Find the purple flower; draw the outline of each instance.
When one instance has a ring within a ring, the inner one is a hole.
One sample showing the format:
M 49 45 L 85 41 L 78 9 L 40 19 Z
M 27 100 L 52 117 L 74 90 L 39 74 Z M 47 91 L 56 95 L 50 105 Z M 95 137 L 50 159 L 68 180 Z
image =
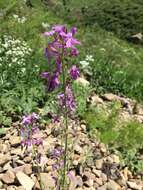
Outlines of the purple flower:
M 59 86 L 60 82 L 58 78 L 59 76 L 59 74 L 58 73 L 54 73 L 50 78 L 49 76 L 48 85 L 48 91 L 52 91 Z
M 76 65 L 73 65 L 70 70 L 70 72 L 69 72 L 72 79 L 75 80 L 80 76 L 80 74 L 79 70 Z
M 77 32 L 77 28 L 76 27 L 72 27 L 71 30 L 72 35 L 75 35 Z
M 74 112 L 76 107 L 75 98 L 74 97 L 71 89 L 70 86 L 67 86 L 66 89 L 66 98 L 64 94 L 64 93 L 59 94 L 58 97 L 59 105 L 61 108 L 62 109 L 66 108 L 65 107 L 66 105 L 68 114 L 70 114 Z
M 74 37 L 75 33 L 76 35 L 77 29 L 78 28 L 74 27 L 72 28 L 70 32 L 67 32 L 67 30 L 65 26 L 61 25 L 57 25 L 51 28 L 53 29 L 49 32 L 45 32 L 44 35 L 47 36 L 54 36 L 55 40 L 52 45 L 54 47 L 57 49 L 58 48 L 62 48 L 64 44 L 64 48 L 75 48 L 75 45 L 80 45 L 80 42 L 75 38 Z M 56 33 L 56 38 L 55 36 Z
M 46 32 L 44 32 L 44 36 L 52 36 L 55 32 L 53 29 L 52 31 Z
M 38 145 L 36 146 L 43 145 L 43 143 L 42 139 L 38 138 L 33 138 L 31 141 L 33 145 Z
M 34 122 L 39 118 L 37 114 L 35 113 L 30 114 L 32 115 L 26 115 L 22 117 L 22 124 L 25 125 L 30 125 Z
M 64 25 L 56 25 L 52 27 L 52 30 L 58 33 L 65 32 L 66 30 L 66 29 Z
M 33 112 L 31 116 L 32 121 L 35 121 L 39 119 L 39 116 L 35 113 Z
M 38 126 L 36 126 L 36 123 L 39 118 L 39 116 L 35 113 L 33 111 L 33 113 L 29 115 L 23 116 L 22 123 L 23 125 L 21 129 L 21 135 L 22 139 L 21 144 L 28 147 L 28 146 L 35 145 L 40 146 L 38 145 L 42 144 L 42 139 L 40 137 L 36 137 L 34 136 L 38 133 L 39 129 L 38 131 Z
M 56 60 L 56 64 L 57 68 L 56 66 L 56 72 L 59 73 L 61 72 L 61 68 L 62 64 L 61 59 L 59 56 Z
M 59 148 L 55 148 L 52 152 L 52 154 L 51 154 L 53 159 L 57 159 L 61 157 L 63 155 L 64 151 L 61 147 L 57 147 Z
M 61 25 L 57 25 L 53 26 L 51 31 L 47 32 L 44 32 L 44 36 L 52 36 L 56 33 L 60 34 L 61 33 L 65 31 L 66 30 L 65 26 Z
M 68 33 L 67 34 L 64 40 L 66 45 L 64 46 L 67 48 L 74 48 L 75 45 L 80 45 L 81 44 L 77 39 L 73 38 L 73 34 L 70 32 Z
M 40 74 L 41 78 L 44 78 L 49 79 L 49 74 L 50 76 L 49 72 L 44 72 Z
M 78 54 L 79 53 L 77 49 L 76 48 L 72 48 L 70 54 L 71 56 L 75 56 L 75 58 Z
M 27 115 L 29 116 L 23 116 L 22 119 L 22 124 L 25 125 L 30 125 L 31 123 L 31 116 Z

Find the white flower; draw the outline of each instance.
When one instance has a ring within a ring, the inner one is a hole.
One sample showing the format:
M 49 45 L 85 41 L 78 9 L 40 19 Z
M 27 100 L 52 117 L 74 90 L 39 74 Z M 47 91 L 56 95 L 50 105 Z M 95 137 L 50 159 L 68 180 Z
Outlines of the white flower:
M 49 28 L 51 26 L 47 23 L 42 22 L 42 27 L 45 28 Z
M 26 20 L 26 17 L 22 17 L 20 22 L 22 23 L 22 24 L 26 22 L 27 18 Z
M 22 68 L 21 71 L 24 73 L 26 70 L 26 68 Z
M 13 13 L 13 16 L 16 20 L 19 16 L 15 14 L 14 15 Z
M 93 62 L 94 60 L 93 56 L 91 55 L 87 55 L 86 58 L 87 61 L 89 61 Z
M 88 67 L 89 66 L 89 62 L 87 61 L 80 61 L 81 66 L 84 68 Z
M 106 51 L 106 49 L 104 48 L 100 48 L 101 51 Z

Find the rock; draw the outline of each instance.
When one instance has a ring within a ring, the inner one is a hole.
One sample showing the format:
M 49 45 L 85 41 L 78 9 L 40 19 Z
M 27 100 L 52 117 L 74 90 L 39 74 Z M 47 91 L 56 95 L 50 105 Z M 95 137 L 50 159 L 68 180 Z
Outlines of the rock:
M 105 184 L 102 186 L 97 188 L 97 190 L 107 190 L 107 184 Z
M 89 171 L 85 171 L 83 174 L 82 179 L 83 177 L 83 181 L 86 181 L 90 179 L 96 180 L 94 179 L 96 178 L 94 174 Z
M 50 173 L 40 173 L 41 177 L 41 181 L 43 185 L 44 189 L 45 190 L 54 189 L 55 186 L 54 181 L 52 178 Z
M 13 186 L 9 186 L 8 185 L 7 190 L 16 190 L 16 186 L 11 185 Z
M 94 183 L 93 179 L 89 179 L 89 180 L 84 182 L 84 186 L 88 187 L 92 187 L 94 184 Z
M 139 123 L 143 123 L 143 115 L 135 115 L 134 117 Z
M 10 162 L 6 163 L 3 167 L 3 171 L 10 170 L 12 170 L 12 168 L 10 164 Z
M 14 155 L 21 155 L 22 152 L 21 148 L 15 148 L 11 150 L 11 154 Z
M 22 186 L 20 186 L 15 189 L 17 190 L 24 190 L 26 189 Z
M 106 174 L 102 173 L 101 172 L 101 177 L 103 182 L 106 182 L 108 179 Z
M 19 160 L 19 157 L 17 157 L 16 159 L 15 157 L 15 162 L 17 165 L 22 166 L 25 164 L 23 160 Z
M 128 180 L 128 177 L 129 171 L 127 167 L 126 166 L 122 172 L 125 180 Z
M 46 166 L 44 171 L 49 173 L 50 172 L 53 170 L 52 166 Z
M 44 131 L 48 137 L 51 133 L 51 128 L 47 127 L 45 131 Z
M 19 183 L 23 186 L 24 189 L 25 187 L 25 190 L 32 190 L 32 189 L 34 186 L 34 181 L 29 177 L 25 174 L 22 172 L 20 171 L 16 173 L 17 181 L 18 179 Z
M 137 185 L 136 182 L 128 181 L 127 182 L 128 187 L 134 190 L 142 190 L 143 186 L 141 185 Z
M 104 155 L 107 151 L 107 149 L 105 144 L 101 143 L 100 143 L 99 147 L 100 145 L 100 150 Z
M 136 44 L 138 44 L 142 42 L 142 37 L 143 37 L 142 33 L 138 33 L 134 35 L 132 35 L 132 36 L 128 38 L 128 40 Z
M 136 114 L 140 115 L 143 115 L 143 107 L 140 106 L 138 109 L 138 113 Z
M 34 190 L 37 189 L 35 190 L 40 190 L 40 186 L 39 182 L 34 174 L 32 174 L 31 177 L 35 184 L 33 188 Z
M 98 177 L 100 177 L 102 172 L 100 171 L 102 170 L 98 170 L 94 169 L 91 171 Z
M 77 184 L 77 179 L 75 175 L 75 172 L 74 171 L 70 171 L 68 175 L 68 176 L 70 180 L 69 190 L 72 190 L 76 188 Z
M 28 175 L 32 173 L 32 165 L 30 164 L 25 164 L 21 166 L 19 166 L 17 167 L 12 169 L 12 170 L 15 174 L 20 171 Z
M 3 186 L 3 184 L 1 180 L 0 181 L 0 190 Z
M 88 81 L 85 79 L 81 77 L 79 77 L 75 82 L 78 84 L 80 84 L 84 86 L 85 87 L 90 85 L 89 81 Z
M 5 144 L 1 143 L 0 146 L 0 152 L 3 153 L 7 153 L 9 151 L 9 147 L 8 144 Z
M 90 102 L 92 106 L 96 106 L 98 104 L 103 104 L 104 102 L 103 101 L 99 96 L 95 95 L 90 98 Z
M 119 156 L 115 155 L 110 156 L 112 157 L 114 163 L 120 164 L 118 163 L 120 163 L 120 160 Z
M 28 175 L 31 174 L 32 174 L 32 165 L 29 164 L 25 164 L 24 167 L 23 172 Z
M 32 159 L 30 156 L 26 156 L 24 159 L 24 162 L 29 163 L 33 160 Z
M 95 161 L 97 162 L 95 164 L 97 169 L 102 169 L 103 161 L 103 159 L 99 159 Z
M 81 131 L 86 132 L 87 127 L 86 124 L 82 124 L 80 125 Z
M 16 147 L 20 145 L 21 144 L 21 140 L 19 136 L 13 136 L 10 138 L 10 142 L 11 146 Z
M 115 182 L 116 181 L 110 180 L 109 181 L 107 184 L 107 190 L 121 190 L 121 189 L 120 185 Z
M 3 154 L 0 154 L 0 166 L 3 166 L 5 164 L 9 161 L 10 161 L 11 158 L 10 155 L 6 154 L 7 155 Z
M 11 171 L 8 170 L 6 173 L 4 173 L 2 177 L 2 181 L 6 184 L 13 184 L 15 180 L 15 174 Z
M 85 171 L 87 172 L 84 172 L 82 178 L 85 186 L 88 187 L 92 187 L 94 185 L 94 181 L 96 177 L 95 176 L 94 174 L 89 171 Z
M 95 178 L 96 183 L 100 186 L 104 185 L 103 184 L 102 178 Z
M 102 95 L 102 98 L 105 100 L 110 101 L 114 101 L 118 99 L 118 96 L 114 94 L 110 93 L 105 93 L 107 94 Z
M 81 154 L 82 153 L 82 149 L 77 143 L 74 147 L 74 150 L 76 154 Z
M 80 176 L 76 176 L 77 181 L 77 185 L 80 187 L 82 187 L 83 183 L 82 178 Z
M 79 163 L 79 161 L 77 160 L 73 160 L 73 166 L 77 166 Z

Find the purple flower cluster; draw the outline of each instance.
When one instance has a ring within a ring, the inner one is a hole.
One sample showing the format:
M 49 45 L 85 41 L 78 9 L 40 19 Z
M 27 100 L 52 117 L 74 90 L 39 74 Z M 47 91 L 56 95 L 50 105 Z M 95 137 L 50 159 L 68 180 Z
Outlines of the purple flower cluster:
M 22 145 L 28 147 L 28 146 L 37 145 L 37 146 L 41 144 L 42 144 L 42 139 L 38 137 L 36 137 L 36 135 L 39 131 L 38 126 L 37 128 L 36 122 L 38 121 L 39 117 L 36 113 L 32 113 L 31 115 L 27 115 L 23 116 L 22 121 L 22 125 L 21 132 L 22 142 L 21 140 Z
M 80 73 L 79 70 L 76 65 L 73 65 L 70 70 L 70 72 L 69 72 L 72 79 L 75 80 L 79 77 Z
M 36 113 L 32 113 L 31 115 L 26 115 L 22 117 L 22 124 L 25 125 L 30 125 L 34 123 L 35 123 L 36 119 L 37 121 L 39 117 L 38 116 Z
M 47 89 L 51 92 L 55 90 L 56 88 L 61 86 L 62 88 L 59 88 L 61 93 L 59 93 L 57 98 L 58 100 L 58 105 L 60 109 L 60 114 L 58 114 L 58 116 L 53 118 L 54 121 L 59 122 L 59 118 L 61 117 L 57 117 L 63 115 L 64 119 L 63 125 L 65 128 L 65 130 L 63 130 L 63 135 L 65 139 L 64 150 L 60 148 L 55 148 L 53 152 L 52 153 L 52 159 L 56 161 L 53 165 L 52 168 L 53 168 L 53 172 L 55 172 L 59 175 L 63 174 L 62 180 L 61 182 L 61 177 L 59 178 L 55 175 L 53 173 L 53 178 L 55 182 L 55 186 L 56 186 L 58 190 L 61 184 L 64 190 L 65 188 L 65 178 L 67 171 L 67 150 L 68 143 L 67 145 L 68 133 L 68 118 L 71 118 L 72 114 L 74 113 L 76 109 L 76 105 L 75 98 L 72 91 L 71 84 L 72 80 L 76 80 L 79 76 L 80 74 L 79 70 L 76 65 L 71 65 L 69 61 L 70 59 L 68 58 L 74 57 L 78 55 L 78 51 L 76 47 L 76 46 L 81 44 L 80 43 L 75 37 L 76 32 L 77 34 L 77 28 L 73 27 L 69 32 L 66 27 L 62 25 L 58 25 L 53 27 L 52 26 L 52 30 L 48 32 L 45 32 L 44 35 L 47 36 L 52 39 L 52 42 L 49 42 L 45 50 L 45 55 L 47 59 L 49 64 L 49 68 L 50 72 L 42 72 L 41 77 L 46 79 L 47 83 Z M 61 85 L 61 78 L 62 79 L 62 87 Z M 53 63 L 53 60 L 55 64 L 50 64 Z
M 51 36 L 53 37 L 53 41 L 49 43 L 48 44 L 45 50 L 45 56 L 47 57 L 49 64 L 50 69 L 51 67 L 51 60 L 54 59 L 56 64 L 55 63 L 55 68 L 52 72 L 45 72 L 41 74 L 41 77 L 46 79 L 47 83 L 47 87 L 48 91 L 52 91 L 57 88 L 60 84 L 60 80 L 59 80 L 61 72 L 62 72 L 62 67 L 63 57 L 69 57 L 76 56 L 78 55 L 78 51 L 76 47 L 74 46 L 79 45 L 80 45 L 80 42 L 73 36 L 75 35 L 77 31 L 76 27 L 70 28 L 72 29 L 68 32 L 67 28 L 65 26 L 61 25 L 57 25 L 57 26 L 52 27 L 52 30 L 43 34 L 46 36 Z M 79 77 L 79 72 L 78 68 L 74 65 L 72 67 L 69 72 L 72 79 L 75 80 Z
M 56 147 L 51 153 L 51 158 L 56 161 L 52 166 L 53 171 L 52 176 L 53 179 L 55 183 L 55 186 L 56 190 L 60 190 L 60 183 L 58 177 L 57 173 L 58 174 L 60 174 L 62 169 L 64 165 L 64 161 L 62 160 L 64 153 L 64 149 L 61 147 Z
M 64 93 L 60 93 L 58 96 L 58 99 L 59 105 L 62 111 L 66 106 L 67 113 L 69 114 L 74 113 L 76 108 L 76 104 L 74 96 L 72 91 L 70 87 L 71 86 L 66 86 L 66 91 L 64 95 Z

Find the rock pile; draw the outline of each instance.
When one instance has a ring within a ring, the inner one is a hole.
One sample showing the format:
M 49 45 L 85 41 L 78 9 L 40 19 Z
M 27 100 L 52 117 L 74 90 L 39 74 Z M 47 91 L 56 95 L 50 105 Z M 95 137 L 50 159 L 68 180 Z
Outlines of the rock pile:
M 110 153 L 105 145 L 92 138 L 87 135 L 85 123 L 81 123 L 76 126 L 76 136 L 75 133 L 75 129 L 70 128 L 70 136 L 73 140 L 75 142 L 73 146 L 68 149 L 73 152 L 72 157 L 73 162 L 70 168 L 70 171 L 73 179 L 70 183 L 68 190 L 135 190 L 143 190 L 143 181 L 141 181 L 141 177 L 139 176 L 134 177 L 127 167 L 123 169 L 120 163 L 120 158 L 116 155 Z M 34 167 L 32 163 L 32 159 L 30 154 L 25 154 L 20 144 L 19 129 L 18 124 L 13 125 L 4 136 L 0 138 L 0 190 L 30 190 L 35 189 L 40 190 L 39 180 Z M 53 160 L 48 153 L 49 150 L 55 147 L 60 144 L 60 131 L 61 129 L 57 126 L 48 125 L 41 128 L 42 133 L 44 141 L 44 146 L 43 151 L 47 158 L 45 161 L 45 166 L 41 172 L 41 176 L 42 182 L 46 190 L 51 190 L 54 186 L 54 182 L 51 176 Z M 143 110 L 138 108 L 134 111 L 136 104 L 128 99 L 125 99 L 112 94 L 105 94 L 102 98 L 97 96 L 92 96 L 90 100 L 92 104 L 103 104 L 106 102 L 116 100 L 121 102 L 125 111 L 134 116 L 138 119 L 139 115 L 141 118 L 138 120 L 143 121 Z
M 99 106 L 104 108 L 105 110 L 107 107 L 107 111 L 109 109 L 108 105 L 113 102 L 117 102 L 120 103 L 121 106 L 120 107 L 119 114 L 121 119 L 126 121 L 129 120 L 135 120 L 141 123 L 143 123 L 143 105 L 140 104 L 136 102 L 136 101 L 129 98 L 122 97 L 111 93 L 108 93 L 101 96 L 98 96 L 95 94 L 90 97 L 89 97 L 87 101 L 93 106 Z

